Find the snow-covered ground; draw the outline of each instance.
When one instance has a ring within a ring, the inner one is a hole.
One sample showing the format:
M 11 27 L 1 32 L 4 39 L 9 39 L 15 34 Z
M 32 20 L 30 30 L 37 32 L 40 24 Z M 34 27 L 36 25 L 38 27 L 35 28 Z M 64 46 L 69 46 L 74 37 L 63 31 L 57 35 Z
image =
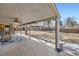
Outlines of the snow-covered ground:
M 3 45 L 0 47 L 0 55 L 33 55 L 31 56 L 38 55 L 38 56 L 42 55 L 40 56 L 45 55 L 49 56 L 53 55 L 57 55 L 57 54 L 54 49 L 54 48 L 51 47 L 46 44 L 45 45 L 43 41 L 43 43 L 36 39 L 31 37 L 31 39 L 27 39 L 30 37 L 26 35 L 21 35 L 23 34 L 19 35 L 21 34 L 16 34 L 16 36 L 15 34 L 11 40 L 12 41 L 13 41 L 17 41 L 12 43 L 9 44 Z M 19 41 L 17 42 L 18 41 L 17 40 L 21 39 L 23 40 Z M 20 38 L 17 38 L 18 37 Z M 14 38 L 14 39 L 13 40 L 13 38 Z M 52 46 L 53 46 L 53 45 L 52 44 Z
M 21 34 L 16 34 L 13 38 L 15 39 L 10 40 L 13 41 L 17 41 L 15 40 L 19 39 L 19 38 L 16 39 L 17 36 L 18 38 L 20 35 L 20 40 L 21 39 L 24 39 L 20 41 L 15 43 L 16 42 L 13 43 L 1 46 L 0 51 L 0 55 L 22 55 L 20 56 L 25 55 L 29 55 L 36 56 L 36 55 L 40 56 L 41 55 L 42 56 L 43 55 L 47 56 L 45 55 L 49 56 L 53 55 L 57 55 L 57 54 L 54 49 L 54 48 L 51 47 L 45 44 L 40 42 L 41 41 L 34 39 L 36 38 L 31 38 L 31 40 L 27 39 L 29 38 L 29 36 L 21 35 L 23 34 L 19 35 Z
M 65 43 L 64 46 L 64 51 L 69 54 L 72 55 L 76 56 L 74 55 L 78 56 L 77 55 L 79 56 L 79 44 L 71 43 Z
M 46 40 L 43 40 L 32 37 L 29 39 L 29 36 L 27 35 L 16 33 L 18 34 L 13 35 L 11 40 L 9 42 L 5 43 L 1 46 L 0 47 L 0 55 L 30 55 L 35 56 L 36 55 L 41 56 L 39 55 L 43 56 L 41 55 L 46 56 L 46 55 L 48 56 L 52 56 L 56 55 L 54 56 L 61 55 L 59 56 L 73 55 L 79 55 L 79 45 L 78 44 L 70 43 L 66 43 L 68 42 L 64 43 L 63 47 L 64 45 L 64 49 L 61 53 L 57 53 L 55 50 L 55 44 L 54 43 L 46 42 L 44 41 Z M 46 39 L 45 37 L 44 39 Z

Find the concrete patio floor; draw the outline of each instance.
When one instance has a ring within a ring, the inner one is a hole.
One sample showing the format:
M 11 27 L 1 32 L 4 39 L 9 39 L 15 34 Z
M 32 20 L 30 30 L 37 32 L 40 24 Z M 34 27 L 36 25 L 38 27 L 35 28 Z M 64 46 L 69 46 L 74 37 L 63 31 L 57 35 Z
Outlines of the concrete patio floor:
M 70 54 L 69 54 L 63 51 L 61 53 L 58 53 L 55 50 L 54 44 L 49 44 L 49 43 L 42 42 L 38 40 L 36 38 L 33 38 L 31 37 L 31 39 L 29 39 L 29 36 L 26 35 L 20 35 L 20 34 L 16 35 L 13 37 L 15 41 L 17 38 L 16 37 L 20 37 L 18 39 L 23 39 L 21 41 L 17 41 L 9 44 L 5 44 L 5 45 L 3 45 L 0 47 L 0 56 L 69 56 Z M 15 37 L 15 38 L 14 37 Z M 13 39 L 12 39 L 13 40 Z

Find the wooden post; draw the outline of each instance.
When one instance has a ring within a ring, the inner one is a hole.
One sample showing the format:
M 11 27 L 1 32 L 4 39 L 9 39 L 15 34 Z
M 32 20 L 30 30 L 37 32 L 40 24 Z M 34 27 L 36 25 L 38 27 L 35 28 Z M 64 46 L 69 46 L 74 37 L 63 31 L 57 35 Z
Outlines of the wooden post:
M 22 35 L 22 26 L 20 26 L 20 31 L 19 32 L 20 36 L 23 36 Z M 21 40 L 23 39 L 20 37 L 20 41 Z
M 29 34 L 26 32 L 28 32 L 27 28 L 28 30 L 27 25 L 25 25 L 25 35 Z
M 13 29 L 12 31 L 13 26 L 14 25 L 10 24 L 10 38 L 11 40 Z
M 59 49 L 59 19 L 55 19 L 55 48 L 57 52 Z
M 29 27 L 29 39 L 31 39 L 31 24 Z

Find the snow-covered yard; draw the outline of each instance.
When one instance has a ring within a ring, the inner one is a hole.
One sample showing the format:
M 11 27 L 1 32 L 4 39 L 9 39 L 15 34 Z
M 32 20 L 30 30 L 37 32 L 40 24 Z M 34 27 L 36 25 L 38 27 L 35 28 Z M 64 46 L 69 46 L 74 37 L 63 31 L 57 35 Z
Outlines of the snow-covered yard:
M 58 56 L 56 55 L 63 56 L 75 55 L 79 55 L 79 45 L 78 44 L 70 43 L 65 42 L 67 43 L 64 42 L 64 46 L 63 44 L 64 48 L 64 50 L 62 52 L 58 53 L 55 51 L 55 43 L 52 43 L 52 42 L 56 42 L 53 40 L 52 41 L 50 44 L 50 42 L 47 41 L 46 43 L 46 40 L 42 40 L 45 39 L 46 39 L 46 38 L 41 39 L 41 38 L 38 39 L 34 37 L 31 37 L 30 40 L 28 35 L 27 35 L 16 33 L 18 34 L 12 35 L 12 39 L 8 42 L 7 43 L 3 43 L 2 47 L 1 45 L 0 48 L 0 55 L 4 55 L 2 56 L 7 55 L 5 56 L 9 55 L 18 56 L 18 55 L 23 56 Z M 48 40 L 50 41 L 50 39 L 47 38 L 47 39 Z
M 52 47 L 39 41 L 39 40 L 36 40 L 35 38 L 32 38 L 29 40 L 28 38 L 29 38 L 29 36 L 23 35 L 22 34 L 20 35 L 20 34 L 17 34 L 13 37 L 14 39 L 12 39 L 12 41 L 15 41 L 19 39 L 23 39 L 21 41 L 15 42 L 10 44 L 4 45 L 0 47 L 0 55 L 32 55 L 33 57 L 34 55 L 38 55 L 39 56 L 41 55 L 42 56 L 43 55 L 51 56 L 51 55 L 57 55 L 57 53 L 55 52 L 54 48 L 52 48 Z M 17 38 L 18 36 L 19 38 Z M 16 38 L 17 38 L 17 39 Z M 53 45 L 52 46 L 53 46 Z

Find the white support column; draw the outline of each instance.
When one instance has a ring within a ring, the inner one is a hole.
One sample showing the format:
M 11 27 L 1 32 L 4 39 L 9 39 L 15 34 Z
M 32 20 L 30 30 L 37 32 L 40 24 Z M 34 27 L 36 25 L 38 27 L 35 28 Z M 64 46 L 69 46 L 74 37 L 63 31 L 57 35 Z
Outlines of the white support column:
M 55 19 L 55 47 L 57 52 L 59 48 L 59 39 L 60 41 L 59 36 L 59 19 Z

